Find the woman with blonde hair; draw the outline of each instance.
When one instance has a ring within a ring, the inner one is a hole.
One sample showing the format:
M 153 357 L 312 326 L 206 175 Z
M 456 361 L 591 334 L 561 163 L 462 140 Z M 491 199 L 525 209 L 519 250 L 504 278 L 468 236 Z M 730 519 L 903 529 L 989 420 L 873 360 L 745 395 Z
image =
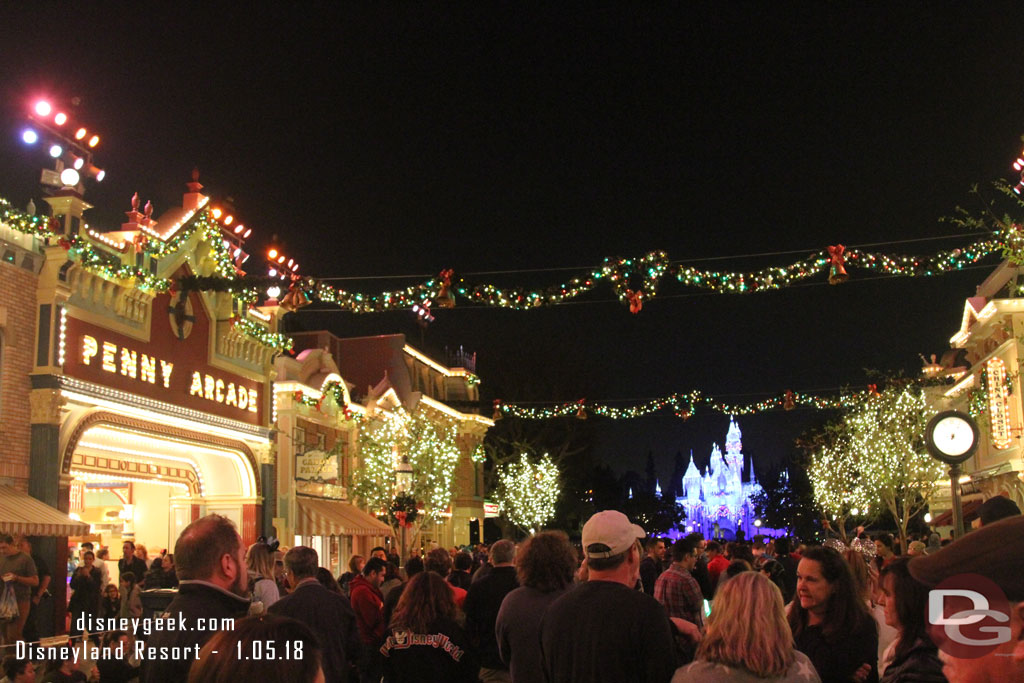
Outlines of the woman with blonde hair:
M 787 683 L 812 683 L 820 681 L 813 665 L 803 653 L 795 650 L 792 632 L 785 615 L 781 591 L 770 579 L 759 572 L 745 571 L 735 576 L 719 588 L 703 639 L 698 647 L 694 662 L 676 671 L 671 683 L 743 681 L 775 681 Z
M 261 602 L 265 610 L 280 599 L 280 593 L 275 578 L 274 570 L 275 560 L 274 553 L 266 543 L 258 541 L 250 546 L 246 554 L 246 560 L 254 602 Z

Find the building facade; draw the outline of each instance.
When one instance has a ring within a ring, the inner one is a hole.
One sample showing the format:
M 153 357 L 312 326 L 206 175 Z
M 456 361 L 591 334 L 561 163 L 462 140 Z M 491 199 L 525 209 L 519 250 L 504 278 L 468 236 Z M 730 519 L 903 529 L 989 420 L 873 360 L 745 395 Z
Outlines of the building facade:
M 961 489 L 965 518 L 969 522 L 974 509 L 982 502 L 995 495 L 1008 496 L 1024 509 L 1024 464 L 1021 441 L 1024 424 L 1024 403 L 1021 396 L 1021 370 L 1024 357 L 1024 279 L 1018 266 L 1005 261 L 977 289 L 976 295 L 965 300 L 960 328 L 950 339 L 951 350 L 940 359 L 934 356 L 926 360 L 923 370 L 925 378 L 941 380 L 928 391 L 932 405 L 939 410 L 952 408 L 968 412 L 978 421 L 981 437 L 977 451 L 961 468 L 963 473 L 958 484 Z M 934 525 L 945 526 L 950 525 L 951 489 L 947 480 L 930 506 Z

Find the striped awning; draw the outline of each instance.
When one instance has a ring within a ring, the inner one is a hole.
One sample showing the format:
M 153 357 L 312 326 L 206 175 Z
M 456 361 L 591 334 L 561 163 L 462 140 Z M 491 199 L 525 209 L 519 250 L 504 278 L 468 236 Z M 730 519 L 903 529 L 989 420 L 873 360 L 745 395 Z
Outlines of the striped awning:
M 335 535 L 387 537 L 392 535 L 392 530 L 388 525 L 369 514 L 352 505 L 338 501 L 298 496 L 299 517 L 297 525 L 297 534 L 305 536 L 324 536 Z
M 89 524 L 74 520 L 60 511 L 25 493 L 6 486 L 0 486 L 0 532 L 13 535 L 20 534 L 32 536 L 72 536 L 89 534 Z

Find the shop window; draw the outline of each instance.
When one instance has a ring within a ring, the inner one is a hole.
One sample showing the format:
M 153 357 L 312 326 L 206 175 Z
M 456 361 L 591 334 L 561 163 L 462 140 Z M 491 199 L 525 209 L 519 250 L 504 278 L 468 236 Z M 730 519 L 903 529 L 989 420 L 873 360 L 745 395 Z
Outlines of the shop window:
M 326 435 L 323 433 L 317 433 L 316 436 L 316 450 L 326 451 Z
M 306 449 L 306 430 L 302 427 L 295 427 L 293 434 L 293 447 L 296 453 L 304 453 Z

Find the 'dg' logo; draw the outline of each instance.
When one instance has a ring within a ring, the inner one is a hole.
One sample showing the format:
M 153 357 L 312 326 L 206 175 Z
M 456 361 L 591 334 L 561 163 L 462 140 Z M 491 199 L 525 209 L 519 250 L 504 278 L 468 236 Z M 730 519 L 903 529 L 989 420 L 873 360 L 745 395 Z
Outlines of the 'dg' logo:
M 946 579 L 929 592 L 927 612 L 928 633 L 935 644 L 946 653 L 960 659 L 971 659 L 983 657 L 1011 639 L 1010 618 L 1010 605 L 1003 591 L 991 579 L 975 574 L 961 574 Z

